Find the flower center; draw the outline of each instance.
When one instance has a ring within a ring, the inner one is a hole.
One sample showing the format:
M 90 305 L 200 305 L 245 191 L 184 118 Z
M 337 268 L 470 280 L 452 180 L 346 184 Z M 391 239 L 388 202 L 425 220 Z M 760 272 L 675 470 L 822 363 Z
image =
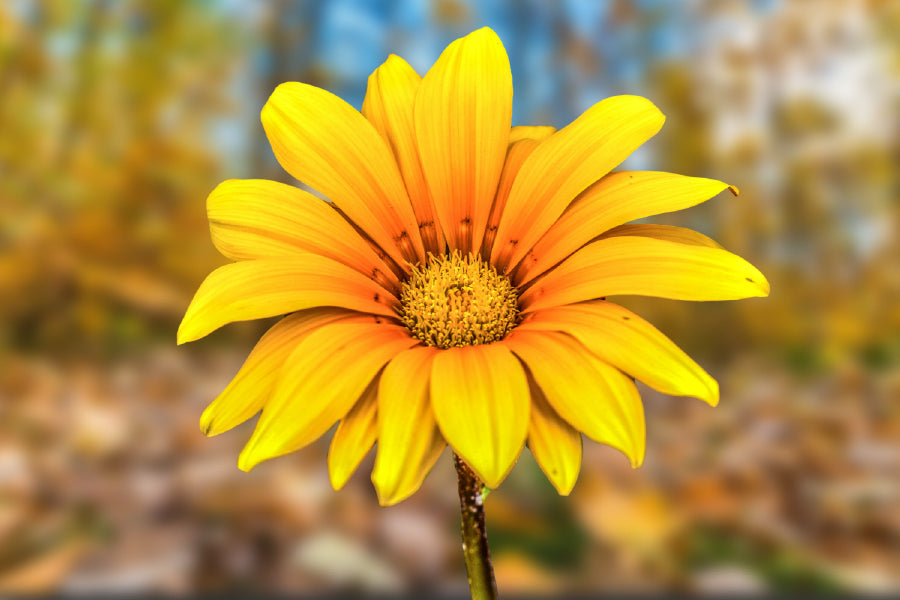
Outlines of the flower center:
M 414 267 L 409 277 L 402 285 L 400 298 L 402 309 L 401 319 L 414 336 L 430 346 L 445 348 L 485 344 L 501 339 L 515 326 L 518 313 L 517 292 L 507 277 L 499 274 L 494 267 L 473 254 L 463 258 L 457 253 L 437 257 L 431 256 L 426 264 Z

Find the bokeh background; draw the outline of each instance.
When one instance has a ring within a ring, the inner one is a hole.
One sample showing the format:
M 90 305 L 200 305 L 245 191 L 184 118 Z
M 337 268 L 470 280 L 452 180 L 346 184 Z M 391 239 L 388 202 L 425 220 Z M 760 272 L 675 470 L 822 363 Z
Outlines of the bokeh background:
M 96 1 L 6 1 L 0 4 L 0 592 L 95 594 L 234 592 L 304 594 L 357 591 L 466 594 L 458 540 L 458 507 L 451 458 L 445 453 L 419 493 L 395 508 L 379 508 L 369 478 L 371 455 L 344 491 L 331 491 L 324 463 L 328 440 L 244 474 L 235 460 L 253 425 L 207 440 L 196 426 L 201 411 L 235 373 L 266 324 L 238 323 L 186 347 L 175 347 L 175 329 L 193 292 L 209 270 L 225 262 L 209 242 L 204 198 L 220 180 L 247 176 L 292 181 L 276 164 L 259 122 L 259 110 L 276 83 L 297 79 L 327 88 L 360 107 L 368 74 L 394 51 L 423 74 L 448 42 L 486 24 L 496 29 L 510 54 L 515 86 L 514 124 L 564 125 L 605 96 L 630 92 L 651 98 L 668 117 L 666 125 L 626 166 L 718 178 L 741 188 L 696 208 L 652 220 L 699 229 L 760 267 L 773 285 L 769 299 L 699 304 L 632 298 L 625 302 L 661 328 L 721 381 L 720 407 L 643 390 L 648 420 L 648 460 L 636 471 L 616 451 L 587 441 L 583 472 L 570 498 L 558 497 L 526 451 L 507 482 L 487 500 L 488 524 L 501 594 L 652 592 L 898 592 L 900 588 L 900 35 L 900 2 L 871 0 L 569 1 Z

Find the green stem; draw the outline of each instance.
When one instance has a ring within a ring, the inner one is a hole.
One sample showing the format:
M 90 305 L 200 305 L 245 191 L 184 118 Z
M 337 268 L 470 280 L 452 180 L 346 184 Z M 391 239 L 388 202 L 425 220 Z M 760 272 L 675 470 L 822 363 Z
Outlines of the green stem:
M 461 458 L 454 453 L 454 461 L 458 475 L 458 489 L 460 499 L 462 544 L 472 600 L 497 600 L 497 589 L 490 557 L 486 532 L 483 502 L 485 488 L 477 476 Z

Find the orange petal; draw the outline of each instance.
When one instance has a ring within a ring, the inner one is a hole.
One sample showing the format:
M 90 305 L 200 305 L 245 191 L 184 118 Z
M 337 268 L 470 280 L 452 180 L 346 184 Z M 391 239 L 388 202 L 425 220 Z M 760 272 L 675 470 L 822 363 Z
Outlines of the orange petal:
M 242 423 L 260 411 L 268 398 L 280 372 L 281 366 L 297 344 L 320 326 L 334 321 L 368 323 L 374 322 L 375 317 L 335 308 L 315 308 L 298 312 L 284 318 L 266 332 L 256 345 L 235 377 L 224 390 L 204 411 L 200 420 L 201 430 L 208 436 L 218 435 Z
M 663 393 L 679 396 L 691 396 L 701 399 L 714 406 L 719 402 L 719 387 L 715 380 L 661 332 L 639 316 L 618 305 L 603 300 L 550 308 L 530 313 L 515 331 L 555 331 L 571 335 L 602 360 Z
M 645 432 L 643 407 L 634 383 L 617 369 L 598 359 L 579 342 L 568 335 L 549 332 L 516 330 L 501 341 L 523 360 L 554 410 L 573 427 L 594 440 L 615 447 L 628 457 L 634 468 L 643 462 L 645 450 Z
M 467 253 L 479 251 L 505 157 L 510 131 L 513 92 L 509 61 L 502 43 L 494 32 L 487 28 L 482 28 L 450 44 L 423 79 L 416 99 L 415 128 L 422 165 L 449 248 Z
M 386 366 L 381 378 L 378 394 L 379 427 L 378 438 L 378 448 L 372 477 L 381 506 L 388 506 L 398 503 L 417 491 L 442 451 L 447 445 L 436 424 L 430 399 L 430 383 L 433 358 L 442 351 L 434 347 L 418 346 L 400 353 Z
M 516 282 L 524 284 L 564 259 L 585 244 L 611 228 L 633 220 L 667 212 L 680 210 L 704 202 L 726 189 L 730 189 L 736 194 L 736 189 L 724 183 L 710 179 L 690 177 L 662 172 L 624 171 L 609 174 L 598 181 L 581 194 L 549 229 L 517 267 Z
M 496 488 L 510 471 L 519 455 L 526 439 L 529 417 L 529 395 L 526 377 L 519 361 L 504 347 L 498 344 L 488 344 L 450 348 L 439 353 L 434 359 L 431 377 L 431 400 L 436 420 L 445 439 L 489 488 Z
M 238 468 L 248 471 L 263 461 L 298 450 L 320 437 L 338 420 L 344 417 L 360 397 L 380 369 L 397 354 L 418 343 L 403 327 L 389 324 L 348 324 L 335 323 L 322 326 L 299 343 L 282 366 L 281 375 L 270 400 L 266 403 L 253 435 L 240 455 Z
M 617 165 L 661 128 L 665 118 L 649 100 L 635 96 L 616 96 L 597 103 L 572 123 L 543 141 L 537 150 L 528 157 L 513 185 L 497 234 L 490 261 L 499 268 L 509 270 L 524 256 L 579 194 Z
M 212 272 L 200 286 L 186 312 L 178 331 L 177 338 L 179 344 L 198 339 L 230 322 L 270 317 L 308 308 L 330 306 L 395 317 L 398 300 L 380 285 L 346 265 L 315 254 L 304 254 L 291 257 L 237 262 L 220 267 Z
M 642 295 L 684 300 L 728 300 L 769 295 L 769 285 L 764 276 L 752 265 L 738 256 L 721 249 L 643 237 L 623 236 L 598 240 L 584 247 L 537 280 L 519 297 L 523 312 L 530 312 L 544 308 L 585 301 L 613 295 Z
M 495 238 L 497 229 L 503 213 L 513 183 L 524 161 L 537 147 L 540 141 L 552 134 L 556 130 L 551 127 L 528 127 L 521 126 L 511 128 L 517 139 L 515 142 L 510 142 L 497 190 L 489 217 L 482 246 L 482 256 L 488 259 Z
M 207 199 L 207 209 L 213 242 L 222 254 L 234 260 L 240 260 L 294 256 L 305 251 L 328 257 L 348 265 L 387 286 L 400 286 L 397 277 L 347 221 L 335 210 L 333 205 L 295 187 L 268 180 L 228 180 L 216 187 Z
M 362 113 L 376 129 L 392 150 L 399 167 L 417 219 L 425 251 L 441 255 L 446 247 L 442 230 L 438 222 L 433 200 L 422 170 L 415 133 L 414 118 L 415 101 L 421 78 L 410 65 L 397 55 L 390 55 L 387 60 L 369 76 L 367 92 L 362 107 Z
M 340 422 L 331 442 L 327 458 L 330 481 L 335 490 L 341 490 L 374 444 L 377 436 L 377 397 L 378 381 L 377 376 L 369 385 L 354 406 Z
M 289 82 L 278 85 L 262 110 L 262 123 L 279 163 L 292 175 L 325 195 L 376 242 L 399 265 L 423 260 L 425 256 L 416 220 L 397 165 L 388 146 L 371 124 L 353 107 L 327 91 L 298 82 Z

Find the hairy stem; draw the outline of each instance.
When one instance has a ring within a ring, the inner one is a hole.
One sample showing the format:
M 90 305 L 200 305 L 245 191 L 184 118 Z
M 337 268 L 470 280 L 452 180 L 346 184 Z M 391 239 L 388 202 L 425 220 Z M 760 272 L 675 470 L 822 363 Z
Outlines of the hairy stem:
M 461 524 L 462 544 L 472 600 L 495 600 L 497 596 L 497 589 L 490 557 L 486 532 L 483 503 L 485 487 L 477 476 L 459 456 L 454 453 L 454 461 L 458 476 L 458 487 L 461 511 Z

